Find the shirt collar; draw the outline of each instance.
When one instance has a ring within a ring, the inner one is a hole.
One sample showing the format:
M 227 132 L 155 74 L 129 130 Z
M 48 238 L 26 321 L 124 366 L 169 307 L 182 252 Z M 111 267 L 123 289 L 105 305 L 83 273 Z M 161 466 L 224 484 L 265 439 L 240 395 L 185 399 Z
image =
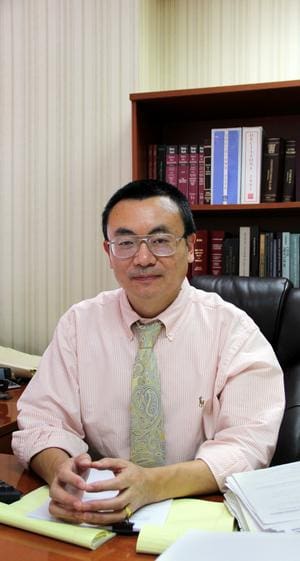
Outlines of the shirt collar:
M 187 279 L 184 279 L 179 294 L 168 308 L 153 318 L 144 318 L 138 315 L 132 308 L 127 298 L 126 292 L 122 289 L 120 292 L 120 310 L 126 332 L 129 338 L 133 340 L 134 336 L 131 327 L 133 323 L 140 321 L 143 323 L 147 323 L 157 319 L 161 321 L 165 327 L 167 337 L 171 342 L 175 337 L 178 329 L 185 316 L 185 313 L 188 305 L 190 292 L 191 287 Z

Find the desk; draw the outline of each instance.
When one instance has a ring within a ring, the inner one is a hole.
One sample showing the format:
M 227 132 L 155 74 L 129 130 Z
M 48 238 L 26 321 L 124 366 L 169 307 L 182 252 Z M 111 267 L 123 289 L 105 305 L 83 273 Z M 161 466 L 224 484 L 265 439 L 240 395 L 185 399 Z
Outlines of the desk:
M 0 453 L 4 453 L 11 454 L 11 438 L 12 432 L 17 429 L 17 402 L 24 388 L 24 387 L 8 390 L 8 394 L 13 397 L 8 400 L 0 400 Z
M 154 561 L 155 556 L 143 554 L 136 554 L 135 549 L 136 541 L 136 537 L 132 536 L 116 536 L 101 546 L 95 551 L 90 550 L 35 534 L 0 524 L 0 543 L 1 559 L 7 559 L 11 561 L 103 561 Z M 28 492 L 43 484 L 42 480 L 34 474 L 23 469 L 13 455 L 0 454 L 0 478 L 13 485 L 24 493 Z

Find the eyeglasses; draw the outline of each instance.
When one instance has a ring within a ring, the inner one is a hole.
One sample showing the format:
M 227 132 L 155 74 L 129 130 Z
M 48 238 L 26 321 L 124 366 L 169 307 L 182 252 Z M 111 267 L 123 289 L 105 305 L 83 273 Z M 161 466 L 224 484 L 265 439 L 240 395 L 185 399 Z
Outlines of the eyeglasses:
M 177 237 L 172 234 L 162 233 L 158 233 L 146 236 L 130 235 L 126 236 L 124 235 L 115 237 L 112 241 L 107 242 L 111 249 L 113 255 L 120 259 L 124 259 L 132 257 L 137 253 L 142 242 L 146 243 L 149 250 L 153 255 L 160 257 L 167 257 L 173 255 L 176 251 L 178 242 L 186 236 Z

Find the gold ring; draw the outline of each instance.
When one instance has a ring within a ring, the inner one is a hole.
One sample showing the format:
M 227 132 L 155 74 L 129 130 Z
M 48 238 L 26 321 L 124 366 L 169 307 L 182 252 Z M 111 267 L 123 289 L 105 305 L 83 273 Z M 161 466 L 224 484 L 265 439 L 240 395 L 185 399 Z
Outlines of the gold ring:
M 128 519 L 132 516 L 132 512 L 128 505 L 125 508 L 126 515 L 126 519 Z

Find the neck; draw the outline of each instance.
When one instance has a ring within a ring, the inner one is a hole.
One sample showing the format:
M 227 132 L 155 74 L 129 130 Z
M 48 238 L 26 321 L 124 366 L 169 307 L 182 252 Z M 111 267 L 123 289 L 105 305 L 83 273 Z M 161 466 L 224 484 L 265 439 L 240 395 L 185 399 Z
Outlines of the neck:
M 163 301 L 156 301 L 154 302 L 150 300 L 148 301 L 144 298 L 140 300 L 133 300 L 127 295 L 128 300 L 133 310 L 142 318 L 146 318 L 148 319 L 156 317 L 165 310 L 174 302 L 177 297 L 179 293 L 180 289 L 179 288 L 178 292 L 167 300 L 164 297 Z

